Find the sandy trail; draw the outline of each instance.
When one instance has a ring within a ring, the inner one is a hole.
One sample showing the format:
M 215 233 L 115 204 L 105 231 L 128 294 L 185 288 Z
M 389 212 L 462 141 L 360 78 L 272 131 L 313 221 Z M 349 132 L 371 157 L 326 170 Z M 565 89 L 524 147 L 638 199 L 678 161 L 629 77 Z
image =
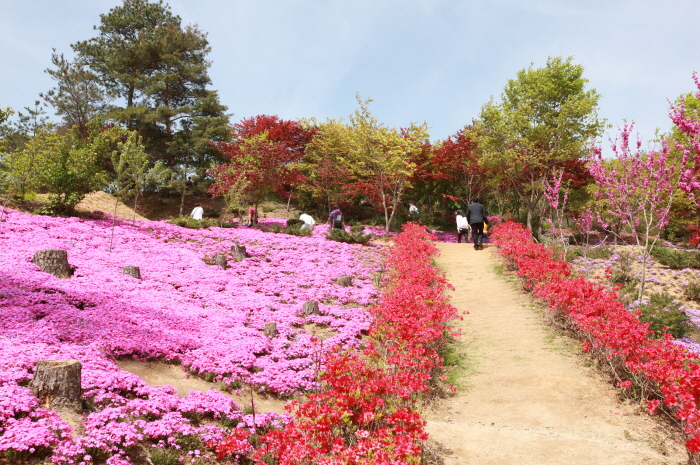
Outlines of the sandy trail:
M 461 338 L 473 369 L 465 380 L 466 387 L 427 414 L 429 435 L 449 451 L 445 464 L 519 464 L 683 464 L 687 459 L 683 446 L 669 438 L 667 428 L 648 415 L 641 414 L 638 406 L 620 402 L 614 388 L 586 364 L 586 360 L 572 342 L 541 323 L 542 319 L 533 306 L 531 297 L 519 291 L 516 284 L 494 270 L 498 260 L 494 248 L 474 252 L 472 245 L 440 243 L 441 255 L 436 260 L 454 286 L 453 305 L 470 312 L 458 325 L 463 333 Z

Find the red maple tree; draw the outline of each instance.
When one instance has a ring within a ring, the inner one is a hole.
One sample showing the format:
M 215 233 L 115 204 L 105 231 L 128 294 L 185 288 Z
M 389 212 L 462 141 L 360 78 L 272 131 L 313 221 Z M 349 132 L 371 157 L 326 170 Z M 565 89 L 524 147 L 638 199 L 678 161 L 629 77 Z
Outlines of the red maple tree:
M 278 116 L 258 115 L 241 121 L 233 125 L 234 135 L 234 142 L 221 142 L 213 144 L 228 161 L 210 170 L 215 179 L 209 191 L 212 195 L 225 195 L 241 178 L 247 182 L 243 193 L 255 204 L 270 194 L 275 193 L 285 198 L 289 196 L 293 187 L 305 181 L 306 177 L 300 172 L 296 164 L 303 160 L 306 144 L 313 138 L 315 128 L 305 128 L 296 120 L 282 120 Z

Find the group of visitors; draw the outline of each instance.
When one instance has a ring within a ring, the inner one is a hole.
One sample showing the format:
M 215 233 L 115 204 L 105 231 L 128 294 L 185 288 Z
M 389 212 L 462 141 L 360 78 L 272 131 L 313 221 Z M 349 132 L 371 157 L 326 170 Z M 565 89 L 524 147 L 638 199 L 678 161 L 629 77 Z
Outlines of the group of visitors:
M 461 243 L 463 237 L 466 244 L 469 242 L 469 233 L 471 232 L 475 250 L 483 250 L 483 242 L 485 239 L 485 228 L 489 225 L 484 206 L 480 202 L 479 197 L 473 197 L 468 205 L 466 215 L 461 209 L 456 211 L 457 242 Z M 326 224 L 335 229 L 345 229 L 344 214 L 336 204 L 330 213 Z M 251 227 L 258 223 L 257 209 L 254 204 L 250 202 L 249 206 L 246 226 Z M 311 231 L 316 223 L 312 216 L 306 213 L 302 213 L 299 218 L 303 223 L 300 229 Z M 196 220 L 202 220 L 203 216 L 203 209 L 200 203 L 196 203 L 194 208 L 190 216 Z M 409 202 L 409 209 L 408 214 L 409 220 L 416 220 L 420 212 L 413 202 Z
M 484 206 L 480 202 L 479 197 L 473 197 L 468 206 L 466 216 L 461 209 L 456 211 L 456 223 L 458 234 L 457 241 L 459 244 L 464 236 L 465 243 L 469 243 L 468 236 L 471 230 L 475 250 L 483 250 L 483 242 L 485 239 L 485 227 L 489 226 Z

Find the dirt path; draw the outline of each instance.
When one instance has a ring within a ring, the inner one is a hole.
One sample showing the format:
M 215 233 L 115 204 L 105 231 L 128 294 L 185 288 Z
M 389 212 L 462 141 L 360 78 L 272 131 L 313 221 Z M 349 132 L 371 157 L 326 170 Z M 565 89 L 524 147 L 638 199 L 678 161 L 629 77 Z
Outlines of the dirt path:
M 516 464 L 520 465 L 537 464 L 684 464 L 687 458 L 682 445 L 668 438 L 667 429 L 650 416 L 639 414 L 639 407 L 619 401 L 615 389 L 590 367 L 572 342 L 541 323 L 542 318 L 533 307 L 531 297 L 518 291 L 517 286 L 495 270 L 498 259 L 493 248 L 475 252 L 471 245 L 440 243 L 442 253 L 437 262 L 454 286 L 453 302 L 459 309 L 471 312 L 459 324 L 472 373 L 466 375 L 464 388 L 428 413 L 428 433 L 449 452 L 445 464 Z

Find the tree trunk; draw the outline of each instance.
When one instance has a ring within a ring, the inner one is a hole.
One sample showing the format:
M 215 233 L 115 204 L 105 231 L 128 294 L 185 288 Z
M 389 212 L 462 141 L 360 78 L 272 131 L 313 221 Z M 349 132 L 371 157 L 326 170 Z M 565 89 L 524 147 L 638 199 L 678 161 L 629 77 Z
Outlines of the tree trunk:
M 140 280 L 141 279 L 140 268 L 136 266 L 127 266 L 122 268 L 122 274 L 126 274 Z
M 77 411 L 82 410 L 81 390 L 81 374 L 82 364 L 77 360 L 49 360 L 45 359 L 37 361 L 36 370 L 29 386 L 34 395 L 40 399 L 43 407 L 55 410 L 62 407 Z
M 342 276 L 338 278 L 337 277 L 336 283 L 342 287 L 348 287 L 352 286 L 352 277 L 350 276 Z
M 3 198 L 2 212 L 1 210 L 0 213 L 0 223 L 3 219 L 4 215 L 5 207 L 7 200 L 7 198 Z
M 179 214 L 180 217 L 183 216 L 184 205 L 187 186 L 187 170 L 188 172 L 190 157 L 189 148 L 188 146 L 188 151 L 186 161 L 184 166 L 183 175 L 183 179 L 182 181 L 183 185 L 181 195 L 181 200 Z
M 132 227 L 135 223 L 135 219 L 137 203 L 138 198 L 139 194 L 138 189 L 135 194 L 135 198 L 134 203 L 132 221 Z
M 303 306 L 302 314 L 303 316 L 314 315 L 320 315 L 320 313 L 318 301 L 312 300 L 304 303 Z
M 276 337 L 279 333 L 276 326 L 276 322 L 269 322 L 264 325 L 263 333 L 267 336 L 273 338 L 271 337 Z
M 67 279 L 71 277 L 74 272 L 73 268 L 69 265 L 67 258 L 67 251 L 59 249 L 44 249 L 36 252 L 33 257 L 32 262 L 41 268 L 45 272 L 52 274 L 62 279 Z
M 226 255 L 222 254 L 218 254 L 214 256 L 213 260 L 214 264 L 223 268 L 223 269 L 227 269 L 228 268 L 228 264 L 227 260 Z
M 231 249 L 234 253 L 234 261 L 239 262 L 241 262 L 243 259 L 251 257 L 250 256 L 246 251 L 246 247 L 238 244 L 233 244 L 235 245 L 232 245 Z
M 119 200 L 117 195 L 115 198 L 115 206 L 112 224 L 110 240 L 109 248 L 109 252 L 111 252 L 113 243 L 114 231 L 115 227 L 115 223 L 118 205 Z

